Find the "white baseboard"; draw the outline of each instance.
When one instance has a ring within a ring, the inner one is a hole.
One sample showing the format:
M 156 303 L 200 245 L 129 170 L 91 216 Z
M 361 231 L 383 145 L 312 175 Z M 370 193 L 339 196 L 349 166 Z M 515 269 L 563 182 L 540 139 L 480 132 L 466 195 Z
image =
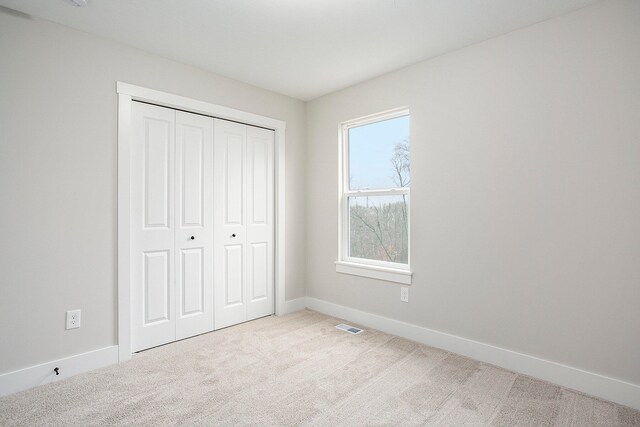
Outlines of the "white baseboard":
M 307 308 L 329 315 L 428 345 L 456 353 L 480 361 L 544 380 L 565 387 L 640 410 L 640 386 L 619 380 L 517 352 L 377 315 L 310 297 L 285 301 L 283 315 Z M 0 397 L 40 385 L 60 380 L 81 373 L 118 363 L 118 345 L 104 348 L 11 372 L 0 375 Z M 56 376 L 53 371 L 55 367 L 60 368 L 60 375 Z
M 415 325 L 358 310 L 310 297 L 306 297 L 306 307 L 322 313 L 350 321 L 368 327 L 465 356 L 473 359 L 537 378 L 568 388 L 640 410 L 640 385 L 633 384 L 532 356 Z
M 112 346 L 64 358 L 0 375 L 0 396 L 8 395 L 37 386 L 61 380 L 85 372 L 118 363 L 118 346 Z M 58 366 L 60 375 L 55 375 L 54 370 Z
M 284 315 L 292 313 L 297 311 L 304 310 L 307 306 L 307 299 L 304 297 L 291 300 L 286 300 L 284 304 L 284 308 L 282 313 L 279 315 Z

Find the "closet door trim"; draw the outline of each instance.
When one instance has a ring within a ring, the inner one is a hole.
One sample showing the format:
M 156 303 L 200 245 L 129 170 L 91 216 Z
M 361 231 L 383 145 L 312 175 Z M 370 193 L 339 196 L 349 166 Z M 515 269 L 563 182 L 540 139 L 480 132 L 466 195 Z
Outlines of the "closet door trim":
M 286 122 L 263 116 L 173 94 L 155 90 L 118 81 L 115 88 L 118 95 L 118 243 L 118 271 L 117 275 L 118 305 L 118 334 L 119 362 L 131 359 L 131 267 L 130 263 L 131 245 L 130 203 L 131 181 L 131 141 L 132 129 L 131 106 L 134 101 L 144 102 L 183 111 L 241 123 L 273 130 L 275 134 L 275 181 L 274 185 L 275 201 L 275 235 L 274 248 L 275 262 L 274 269 L 275 315 L 285 314 L 285 198 L 284 186 L 285 180 L 285 140 Z

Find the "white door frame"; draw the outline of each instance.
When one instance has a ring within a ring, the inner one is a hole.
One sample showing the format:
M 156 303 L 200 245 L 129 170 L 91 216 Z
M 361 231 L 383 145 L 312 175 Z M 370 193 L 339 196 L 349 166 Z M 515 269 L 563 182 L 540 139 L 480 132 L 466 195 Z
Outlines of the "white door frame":
M 275 315 L 283 314 L 285 299 L 285 145 L 286 122 L 226 107 L 121 82 L 117 82 L 118 104 L 118 221 L 118 276 L 118 330 L 119 362 L 131 359 L 131 308 L 130 255 L 131 234 L 130 223 L 130 187 L 131 183 L 130 156 L 130 137 L 132 133 L 131 110 L 132 101 L 142 101 L 161 106 L 267 128 L 275 131 L 275 245 L 274 283 Z

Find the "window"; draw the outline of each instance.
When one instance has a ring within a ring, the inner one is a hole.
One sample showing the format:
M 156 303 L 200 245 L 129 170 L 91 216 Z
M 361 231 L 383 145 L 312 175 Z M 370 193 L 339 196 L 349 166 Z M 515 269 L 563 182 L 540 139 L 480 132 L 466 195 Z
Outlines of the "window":
M 338 272 L 358 275 L 408 284 L 412 281 L 409 269 L 409 207 L 410 185 L 409 126 L 409 111 L 403 109 L 354 120 L 341 124 L 341 135 L 340 234 L 339 258 L 335 265 Z

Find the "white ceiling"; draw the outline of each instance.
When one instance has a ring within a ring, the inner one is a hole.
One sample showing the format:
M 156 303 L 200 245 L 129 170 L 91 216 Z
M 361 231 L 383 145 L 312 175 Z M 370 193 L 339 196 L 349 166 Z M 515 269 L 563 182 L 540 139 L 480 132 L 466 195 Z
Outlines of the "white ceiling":
M 0 0 L 0 5 L 130 45 L 169 58 L 296 98 L 308 100 L 443 53 L 475 43 L 581 8 L 599 0 L 89 0 L 86 7 L 76 7 L 68 0 Z

